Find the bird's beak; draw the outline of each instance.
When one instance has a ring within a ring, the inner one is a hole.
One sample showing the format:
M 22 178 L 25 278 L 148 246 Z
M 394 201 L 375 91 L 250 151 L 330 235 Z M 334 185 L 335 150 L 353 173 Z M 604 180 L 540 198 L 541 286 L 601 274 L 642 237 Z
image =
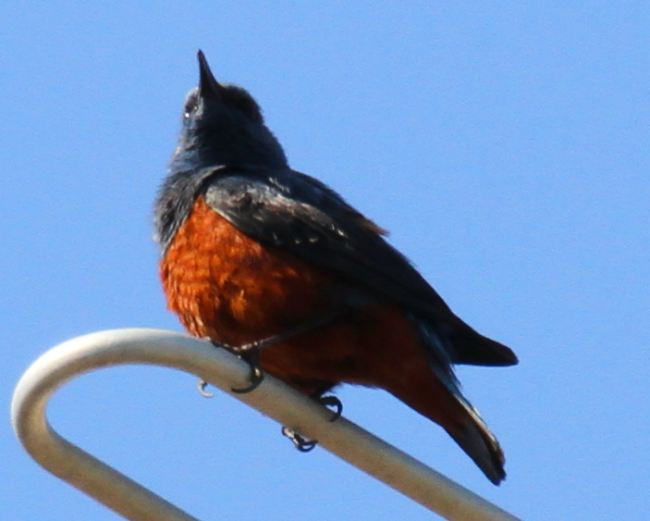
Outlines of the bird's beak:
M 219 98 L 222 87 L 215 78 L 212 73 L 203 52 L 199 49 L 198 53 L 198 57 L 200 73 L 199 92 L 200 96 L 204 99 Z

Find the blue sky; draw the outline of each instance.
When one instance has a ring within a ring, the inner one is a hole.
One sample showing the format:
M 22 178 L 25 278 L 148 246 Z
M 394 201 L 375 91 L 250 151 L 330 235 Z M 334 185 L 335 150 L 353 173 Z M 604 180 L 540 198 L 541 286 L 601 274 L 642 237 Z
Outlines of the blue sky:
M 142 2 L 138 3 L 54 2 L 4 2 L 0 7 L 1 159 L 4 171 L 1 198 L 0 312 L 5 328 L 0 370 L 0 406 L 7 412 L 13 387 L 26 367 L 48 348 L 80 334 L 119 327 L 153 327 L 181 330 L 176 318 L 166 311 L 157 277 L 157 251 L 152 241 L 151 205 L 177 137 L 183 97 L 197 83 L 196 49 L 203 48 L 218 80 L 242 84 L 257 98 L 295 168 L 323 180 L 391 233 L 391 241 L 415 263 L 459 315 L 480 331 L 515 348 L 522 364 L 508 369 L 458 368 L 465 390 L 499 438 L 507 454 L 508 480 L 494 488 L 441 430 L 383 392 L 345 387 L 340 393 L 346 416 L 523 519 L 642 520 L 650 510 L 650 388 L 647 375 L 650 364 L 650 175 L 650 7 L 647 2 L 369 2 Z M 278 425 L 224 395 L 207 401 L 196 393 L 193 377 L 162 369 L 128 367 L 87 375 L 59 392 L 50 409 L 51 421 L 65 435 L 201 519 L 272 519 L 430 520 L 425 510 L 321 450 L 302 456 L 280 435 Z M 7 421 L 0 425 L 2 508 L 14 519 L 113 521 L 117 516 L 39 468 L 20 448 Z

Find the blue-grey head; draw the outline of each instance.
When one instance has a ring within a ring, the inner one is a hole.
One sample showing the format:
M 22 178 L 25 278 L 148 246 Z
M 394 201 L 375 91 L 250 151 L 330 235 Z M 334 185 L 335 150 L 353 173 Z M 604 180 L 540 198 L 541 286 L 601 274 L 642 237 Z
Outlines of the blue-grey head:
M 251 95 L 243 88 L 233 85 L 222 84 L 217 81 L 211 71 L 203 53 L 198 51 L 200 78 L 199 86 L 189 92 L 184 103 L 182 129 L 178 145 L 172 158 L 171 167 L 172 171 L 194 170 L 200 168 L 215 166 L 257 165 L 270 168 L 281 168 L 287 166 L 287 160 L 281 145 L 265 124 L 260 107 Z

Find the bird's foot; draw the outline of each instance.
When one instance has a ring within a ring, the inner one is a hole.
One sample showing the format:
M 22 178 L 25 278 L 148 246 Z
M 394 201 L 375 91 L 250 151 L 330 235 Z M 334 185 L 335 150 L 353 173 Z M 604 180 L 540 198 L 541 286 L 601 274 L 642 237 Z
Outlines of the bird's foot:
M 248 363 L 250 370 L 250 384 L 242 389 L 231 388 L 231 391 L 235 393 L 242 394 L 250 392 L 257 388 L 264 379 L 264 374 L 259 364 L 259 351 L 255 350 L 245 351 L 236 355 Z M 214 394 L 206 390 L 209 383 L 201 378 L 197 383 L 198 390 L 201 395 L 206 398 L 212 398 Z
M 231 388 L 231 391 L 238 394 L 244 394 L 252 391 L 260 385 L 264 378 L 264 374 L 261 368 L 259 359 L 261 347 L 257 346 L 246 350 L 243 350 L 238 353 L 234 351 L 237 355 L 249 365 L 250 373 L 250 384 L 243 388 Z
M 308 452 L 314 449 L 319 442 L 316 440 L 310 440 L 302 436 L 293 430 L 287 427 L 282 427 L 281 433 L 290 439 L 298 451 L 303 452 Z M 334 407 L 334 415 L 328 422 L 333 422 L 340 418 L 343 408 L 342 402 L 335 396 L 330 395 L 328 396 L 323 396 L 313 397 L 314 400 L 326 407 Z
M 309 440 L 303 437 L 299 434 L 293 430 L 286 427 L 282 427 L 281 431 L 283 435 L 289 438 L 292 442 L 297 450 L 301 452 L 308 452 L 314 449 L 318 442 L 314 440 Z
M 342 413 L 343 407 L 342 403 L 338 397 L 332 395 L 327 396 L 322 396 L 314 398 L 317 402 L 326 407 L 330 407 L 334 408 L 334 416 L 328 421 L 333 422 L 340 418 Z
M 241 359 L 248 363 L 250 370 L 250 385 L 240 389 L 230 389 L 235 393 L 248 393 L 258 387 L 265 377 L 259 363 L 259 353 L 260 349 L 274 343 L 275 337 L 272 337 L 240 346 L 233 346 L 223 343 L 215 342 L 209 337 L 202 338 L 212 343 L 218 347 L 222 347 L 236 355 Z M 197 383 L 198 390 L 201 395 L 207 398 L 212 398 L 214 395 L 206 389 L 209 383 L 201 378 Z

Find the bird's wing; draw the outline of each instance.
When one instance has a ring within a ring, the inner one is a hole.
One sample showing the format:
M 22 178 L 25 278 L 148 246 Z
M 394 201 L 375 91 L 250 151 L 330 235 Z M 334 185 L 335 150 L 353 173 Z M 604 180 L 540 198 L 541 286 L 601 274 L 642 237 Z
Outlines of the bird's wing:
M 449 355 L 453 362 L 486 365 L 509 365 L 516 362 L 516 357 L 508 348 L 477 333 L 455 315 L 443 300 L 401 253 L 387 243 L 381 235 L 382 230 L 350 206 L 337 194 L 320 182 L 306 175 L 287 170 L 273 171 L 250 169 L 233 170 L 220 168 L 210 175 L 206 186 L 205 199 L 212 208 L 244 233 L 264 243 L 283 247 L 316 265 L 326 268 L 375 293 L 395 300 L 419 318 L 431 321 L 449 337 L 453 346 Z

